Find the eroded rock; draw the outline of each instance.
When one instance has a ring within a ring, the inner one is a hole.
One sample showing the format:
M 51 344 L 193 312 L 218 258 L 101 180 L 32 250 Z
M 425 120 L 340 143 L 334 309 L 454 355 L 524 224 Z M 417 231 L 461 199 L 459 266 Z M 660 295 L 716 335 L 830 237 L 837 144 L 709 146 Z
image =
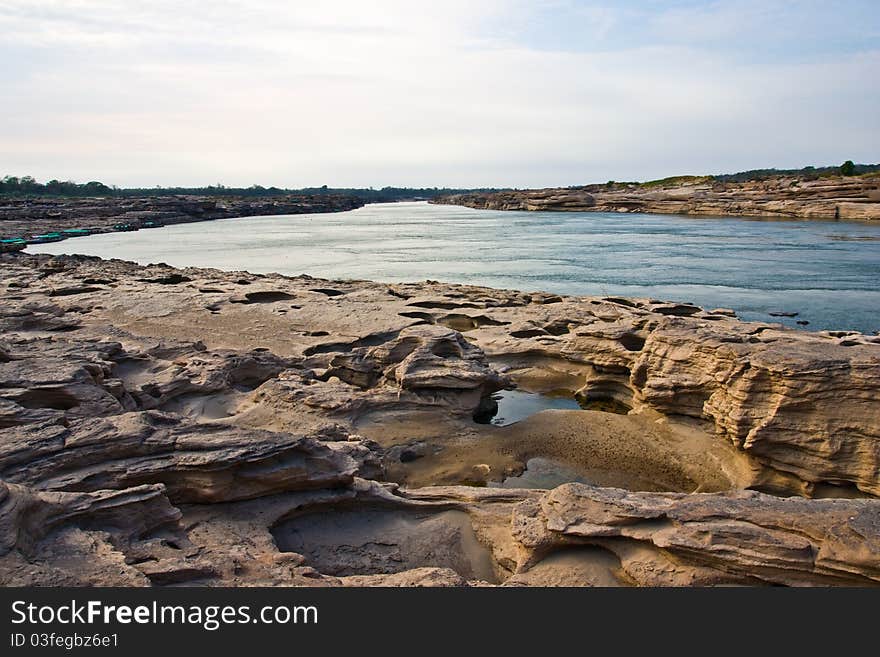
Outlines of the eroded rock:
M 779 498 L 755 492 L 738 492 L 696 495 L 635 493 L 609 488 L 602 489 L 578 484 L 566 484 L 549 492 L 539 500 L 524 501 L 514 512 L 513 534 L 525 550 L 520 569 L 524 569 L 560 547 L 589 544 L 601 546 L 617 554 L 624 570 L 635 582 L 644 585 L 710 584 L 732 579 L 744 583 L 758 581 L 789 585 L 820 584 L 878 585 L 880 577 L 880 500 L 807 500 L 800 498 Z
M 825 177 L 814 180 L 793 176 L 777 176 L 766 180 L 742 182 L 723 182 L 706 177 L 682 181 L 674 179 L 657 184 L 619 183 L 578 187 L 461 194 L 433 199 L 433 203 L 461 205 L 474 208 L 499 210 L 662 213 L 714 216 L 776 216 L 831 219 L 880 220 L 880 175 L 869 174 L 855 177 Z
M 880 338 L 849 332 L 808 333 L 738 320 L 731 313 L 653 299 L 582 298 L 426 282 L 387 285 L 152 266 L 74 256 L 35 256 L 0 255 L 6 293 L 0 300 L 0 580 L 3 584 L 212 585 L 549 585 L 870 584 L 877 581 L 878 499 L 808 499 L 808 495 L 880 496 L 880 433 L 875 404 L 880 397 Z M 472 416 L 492 392 L 515 385 L 527 393 L 574 396 L 620 412 L 546 410 L 505 428 L 474 424 Z M 497 488 L 506 477 L 513 481 L 543 456 L 592 485 L 565 484 L 551 491 Z M 780 499 L 741 487 L 805 496 Z M 375 515 L 372 529 L 357 523 Z

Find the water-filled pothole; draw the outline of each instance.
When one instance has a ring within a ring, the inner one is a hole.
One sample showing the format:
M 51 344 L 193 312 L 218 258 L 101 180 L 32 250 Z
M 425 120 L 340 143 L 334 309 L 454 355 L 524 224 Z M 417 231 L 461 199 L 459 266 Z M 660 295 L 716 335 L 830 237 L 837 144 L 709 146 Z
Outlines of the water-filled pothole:
M 482 424 L 491 424 L 495 426 L 505 426 L 515 423 L 541 411 L 550 409 L 571 410 L 579 410 L 580 406 L 575 398 L 531 393 L 518 390 L 504 390 L 493 394 L 483 400 L 473 418 L 475 422 Z
M 586 477 L 581 471 L 556 460 L 542 457 L 533 457 L 526 462 L 526 467 L 519 475 L 507 477 L 501 483 L 489 482 L 489 487 L 543 489 L 551 489 L 563 484 L 572 482 L 588 484 L 595 484 L 595 482 Z
M 505 426 L 516 423 L 543 410 L 592 410 L 622 414 L 629 413 L 630 407 L 616 400 L 593 396 L 575 398 L 563 392 L 559 394 L 549 393 L 543 394 L 527 392 L 520 390 L 503 390 L 483 399 L 473 418 L 478 424 L 490 424 L 496 426 Z
M 500 488 L 551 489 L 566 483 L 582 483 L 595 486 L 621 488 L 630 490 L 651 491 L 665 490 L 663 486 L 632 473 L 620 470 L 606 470 L 584 466 L 575 467 L 557 459 L 542 457 L 534 457 L 527 460 L 523 471 L 516 475 L 506 477 L 500 482 L 491 481 L 486 484 L 490 487 Z
M 324 574 L 340 576 L 394 573 L 421 567 L 449 567 L 466 579 L 476 579 L 497 583 L 497 577 L 491 553 L 477 540 L 469 515 L 455 510 L 435 512 L 393 508 L 352 508 L 341 510 L 317 511 L 285 520 L 271 529 L 278 550 L 303 554 L 309 564 Z

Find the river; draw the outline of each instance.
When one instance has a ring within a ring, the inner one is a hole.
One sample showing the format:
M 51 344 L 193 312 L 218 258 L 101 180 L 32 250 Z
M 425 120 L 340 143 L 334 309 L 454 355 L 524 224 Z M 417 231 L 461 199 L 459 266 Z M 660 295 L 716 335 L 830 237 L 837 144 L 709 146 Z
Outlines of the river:
M 709 308 L 732 307 L 742 319 L 779 322 L 808 329 L 858 330 L 869 334 L 880 330 L 880 226 L 856 223 L 604 213 L 502 212 L 423 203 L 374 204 L 343 213 L 240 218 L 171 226 L 135 232 L 102 234 L 29 247 L 29 253 L 79 253 L 146 263 L 164 262 L 179 267 L 190 266 L 385 281 L 418 281 L 427 279 L 577 295 L 627 295 L 691 302 Z M 796 317 L 773 317 L 770 313 L 797 313 Z

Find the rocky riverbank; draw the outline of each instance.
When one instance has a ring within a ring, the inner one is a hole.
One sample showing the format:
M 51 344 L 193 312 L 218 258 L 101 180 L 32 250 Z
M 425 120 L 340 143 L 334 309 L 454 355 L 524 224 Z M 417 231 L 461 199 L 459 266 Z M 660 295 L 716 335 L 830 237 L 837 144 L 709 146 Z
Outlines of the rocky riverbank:
M 363 202 L 353 197 L 326 195 L 317 196 L 301 195 L 288 195 L 275 197 L 255 198 L 183 196 L 81 198 L 0 198 L 0 253 L 23 250 L 28 243 L 44 243 L 90 234 L 160 227 L 166 225 L 251 216 L 334 212 L 350 210 L 363 206 Z
M 626 585 L 692 586 L 717 584 L 872 585 L 880 581 L 880 337 L 852 333 L 791 331 L 774 324 L 740 322 L 730 311 L 648 299 L 572 297 L 436 283 L 386 284 L 138 265 L 86 256 L 0 255 L 0 583 L 7 585 Z M 474 417 L 492 417 L 500 391 L 513 388 L 535 399 L 577 398 L 586 410 L 544 410 L 508 426 L 475 423 Z M 538 461 L 557 473 L 552 487 L 522 488 Z
M 880 173 L 851 177 L 824 177 L 811 180 L 801 177 L 781 176 L 761 181 L 739 182 L 721 182 L 708 177 L 676 180 L 654 184 L 616 183 L 578 187 L 463 194 L 443 197 L 431 202 L 443 204 L 459 205 L 479 209 L 537 211 L 626 212 L 719 216 L 786 217 L 813 219 L 880 220 Z

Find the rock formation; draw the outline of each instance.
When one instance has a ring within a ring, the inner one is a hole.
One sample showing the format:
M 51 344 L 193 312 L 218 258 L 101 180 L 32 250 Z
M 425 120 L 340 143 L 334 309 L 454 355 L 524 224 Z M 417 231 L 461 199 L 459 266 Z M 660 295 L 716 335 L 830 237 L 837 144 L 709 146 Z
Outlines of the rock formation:
M 743 182 L 723 182 L 707 177 L 646 184 L 630 183 L 612 183 L 579 187 L 459 194 L 435 199 L 434 203 L 459 205 L 480 209 L 538 211 L 626 212 L 720 216 L 790 217 L 812 219 L 880 220 L 880 174 L 867 174 L 853 177 L 824 177 L 811 180 L 802 177 L 780 176 L 766 180 Z
M 88 234 L 118 231 L 130 231 L 167 225 L 237 217 L 345 211 L 362 206 L 363 202 L 353 197 L 333 196 L 286 195 L 260 198 L 180 196 L 84 198 L 58 198 L 44 197 L 0 199 L 0 253 L 23 250 L 28 243 L 55 241 Z
M 865 585 L 880 582 L 880 338 L 854 333 L 792 331 L 774 324 L 740 322 L 731 311 L 649 299 L 574 297 L 427 282 L 393 285 L 126 263 L 79 256 L 0 254 L 0 583 L 8 585 L 454 585 L 711 585 L 718 584 Z M 515 387 L 525 393 L 578 399 L 587 410 L 545 410 L 507 427 L 474 423 L 473 416 L 492 412 L 498 393 Z M 550 485 L 522 489 L 539 463 L 564 474 Z

